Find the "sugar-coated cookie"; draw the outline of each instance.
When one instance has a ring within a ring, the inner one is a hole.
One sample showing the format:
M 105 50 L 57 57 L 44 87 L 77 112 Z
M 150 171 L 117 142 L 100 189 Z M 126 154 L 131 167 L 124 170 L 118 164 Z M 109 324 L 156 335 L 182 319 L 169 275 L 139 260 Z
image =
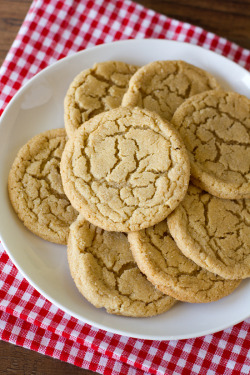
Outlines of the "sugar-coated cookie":
M 197 187 L 190 185 L 187 193 L 184 199 L 171 215 L 167 219 L 170 232 L 181 251 L 189 258 L 193 260 L 195 263 L 211 272 L 215 273 L 226 279 L 242 279 L 250 277 L 250 199 L 234 200 L 228 200 L 215 197 Z
M 128 238 L 134 258 L 139 268 L 156 287 L 164 293 L 170 295 L 179 300 L 194 303 L 202 303 L 215 301 L 231 293 L 240 284 L 240 280 L 227 280 L 198 266 L 191 260 L 186 257 L 180 250 L 173 239 L 168 229 L 167 220 L 165 220 L 152 227 L 140 231 L 128 233 Z
M 182 61 L 177 61 L 168 60 L 164 61 L 155 61 L 141 67 L 132 77 L 129 83 L 129 87 L 122 101 L 122 106 L 137 106 L 155 111 L 167 120 L 171 120 L 176 109 L 188 98 L 201 92 L 219 88 L 220 86 L 216 79 L 209 73 L 195 66 Z
M 68 247 L 68 260 L 71 274 L 78 289 L 88 301 L 98 308 L 104 307 L 108 313 L 136 317 L 146 317 L 156 315 L 164 312 L 170 309 L 176 301 L 174 298 L 165 295 L 155 288 L 139 270 L 132 256 L 126 234 L 114 232 L 108 232 L 96 227 L 85 220 L 80 214 L 77 219 L 71 226 Z
M 172 125 L 155 113 L 138 108 L 120 107 L 96 116 L 81 126 L 72 138 L 68 141 L 62 156 L 61 167 L 61 172 L 64 189 L 71 203 L 91 223 L 106 230 L 127 232 L 139 230 L 155 224 L 169 215 L 184 197 L 189 184 L 189 161 L 187 152 L 180 137 Z
M 191 178 L 193 183 L 201 188 L 218 197 L 228 199 L 235 199 L 250 198 L 250 99 L 235 92 L 227 92 L 220 90 L 215 90 L 202 93 L 187 100 L 177 109 L 171 121 L 180 133 L 189 152 L 191 167 Z
M 23 146 L 18 153 L 10 171 L 8 181 L 8 186 L 9 196 L 13 207 L 20 219 L 28 229 L 40 237 L 49 241 L 66 245 L 69 231 L 69 225 L 77 218 L 77 213 L 70 203 L 63 190 L 60 173 L 60 162 L 62 153 L 66 143 L 66 133 L 64 129 L 56 129 L 44 132 L 34 137 Z
M 72 136 L 77 128 L 84 122 L 100 113 L 120 106 L 124 94 L 128 87 L 129 80 L 139 67 L 118 61 L 107 61 L 105 62 L 96 63 L 92 68 L 83 71 L 77 75 L 71 84 L 67 92 L 64 103 L 64 112 L 65 126 L 68 136 Z

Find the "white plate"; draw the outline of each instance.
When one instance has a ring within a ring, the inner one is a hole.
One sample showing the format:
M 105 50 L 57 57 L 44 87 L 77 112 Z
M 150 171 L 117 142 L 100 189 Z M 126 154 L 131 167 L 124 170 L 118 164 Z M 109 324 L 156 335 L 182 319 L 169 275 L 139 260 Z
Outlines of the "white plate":
M 181 59 L 200 67 L 214 74 L 226 88 L 234 90 L 249 97 L 250 89 L 250 74 L 238 65 L 212 52 L 193 45 L 177 42 L 162 40 L 151 40 L 130 40 L 103 45 L 84 51 L 63 59 L 39 73 L 24 86 L 15 96 L 9 104 L 1 118 L 0 129 L 1 146 L 0 151 L 0 197 L 1 205 L 0 230 L 3 243 L 11 259 L 32 285 L 49 300 L 63 310 L 83 321 L 105 330 L 137 338 L 164 340 L 190 338 L 216 332 L 239 322 L 250 316 L 250 280 L 245 280 L 235 292 L 219 301 L 208 304 L 197 304 L 179 303 L 168 312 L 152 318 L 129 318 L 107 314 L 104 309 L 96 309 L 79 294 L 70 276 L 66 256 L 66 247 L 53 244 L 39 238 L 28 231 L 18 219 L 12 208 L 8 198 L 7 189 L 7 178 L 9 170 L 19 148 L 33 136 L 48 129 L 63 127 L 63 100 L 68 86 L 76 74 L 82 70 L 92 66 L 94 62 L 109 60 L 119 60 L 134 64 L 143 65 L 153 60 L 170 59 Z

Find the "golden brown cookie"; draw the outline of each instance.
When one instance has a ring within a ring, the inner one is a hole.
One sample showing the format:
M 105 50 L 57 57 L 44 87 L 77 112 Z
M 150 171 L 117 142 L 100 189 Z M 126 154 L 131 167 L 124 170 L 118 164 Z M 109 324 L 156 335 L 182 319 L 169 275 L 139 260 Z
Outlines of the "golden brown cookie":
M 106 230 L 128 232 L 142 229 L 151 226 L 167 217 L 185 196 L 189 181 L 189 161 L 186 150 L 176 130 L 168 123 L 155 113 L 138 108 L 120 108 L 97 115 L 79 128 L 73 137 L 68 141 L 62 156 L 61 167 L 61 172 L 64 189 L 73 206 L 91 223 Z
M 175 302 L 174 298 L 165 295 L 156 289 L 139 270 L 132 256 L 128 241 L 126 235 L 122 233 L 108 232 L 96 227 L 85 220 L 79 215 L 78 219 L 71 225 L 68 248 L 68 258 L 71 274 L 78 289 L 88 301 L 98 308 L 104 307 L 108 313 L 136 317 L 146 317 L 156 315 L 164 312 L 170 309 Z
M 179 248 L 188 258 L 192 259 L 195 263 L 211 272 L 215 273 L 226 279 L 242 279 L 250 277 L 250 200 L 245 199 L 239 200 L 227 200 L 214 197 L 191 184 L 184 199 L 172 214 L 167 219 L 170 232 Z
M 28 229 L 43 239 L 60 244 L 66 244 L 69 231 L 69 225 L 77 218 L 77 213 L 71 205 L 64 192 L 62 185 L 59 167 L 62 153 L 66 143 L 66 133 L 64 129 L 56 129 L 44 132 L 34 137 L 25 144 L 18 153 L 9 174 L 8 185 L 9 196 L 13 207 L 20 219 Z
M 139 268 L 156 287 L 163 292 L 179 300 L 187 302 L 196 303 L 212 302 L 221 298 L 229 294 L 240 284 L 240 280 L 227 280 L 198 266 L 184 255 L 177 246 L 172 237 L 168 229 L 167 220 L 165 220 L 152 227 L 136 232 L 129 232 L 128 238 L 134 258 Z
M 215 90 L 202 93 L 187 100 L 178 108 L 173 117 L 172 122 L 180 133 L 189 152 L 191 164 L 191 170 L 192 182 L 201 188 L 218 197 L 228 199 L 233 199 L 250 198 L 250 100 L 247 98 L 235 92 L 226 92 L 219 90 Z
M 170 121 L 176 109 L 182 104 L 184 100 L 192 96 L 201 92 L 221 87 L 216 79 L 209 73 L 195 66 L 182 61 L 167 61 L 154 61 L 140 68 L 133 76 L 130 81 L 128 90 L 124 96 L 122 102 L 122 106 L 137 106 L 155 111 L 164 118 Z
M 107 61 L 105 62 L 97 63 L 91 68 L 83 71 L 75 77 L 69 88 L 64 101 L 64 112 L 65 126 L 68 136 L 72 136 L 76 129 L 84 122 L 95 116 L 95 115 L 108 110 L 119 107 L 121 104 L 122 98 L 127 89 L 129 80 L 136 71 L 138 67 L 117 61 Z

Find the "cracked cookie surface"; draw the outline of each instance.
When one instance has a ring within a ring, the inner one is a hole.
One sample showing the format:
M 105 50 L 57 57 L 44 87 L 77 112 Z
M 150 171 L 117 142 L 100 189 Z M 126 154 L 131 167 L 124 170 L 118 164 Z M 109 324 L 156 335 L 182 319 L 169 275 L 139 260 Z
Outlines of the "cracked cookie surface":
M 60 162 L 62 153 L 66 143 L 66 133 L 64 129 L 56 129 L 47 131 L 36 136 L 30 140 L 21 148 L 16 157 L 9 174 L 8 185 L 9 196 L 13 207 L 20 219 L 28 229 L 40 237 L 49 241 L 61 244 L 66 244 L 68 236 L 70 224 L 75 220 L 78 214 L 71 205 L 63 190 L 60 173 Z
M 80 125 L 91 118 L 100 113 L 120 106 L 122 101 L 123 96 L 128 87 L 129 80 L 136 71 L 138 67 L 117 61 L 108 61 L 106 62 L 96 63 L 93 68 L 87 69 L 77 75 L 71 84 L 66 95 L 64 103 L 64 112 L 65 126 L 68 136 L 71 137 Z
M 96 227 L 85 220 L 80 214 L 77 219 L 71 226 L 68 247 L 68 258 L 71 274 L 78 289 L 88 301 L 98 308 L 104 307 L 108 313 L 136 317 L 146 317 L 156 315 L 164 312 L 170 309 L 176 301 L 174 298 L 165 295 L 155 288 L 139 270 L 133 258 L 126 235 L 122 233 L 104 231 L 100 228 Z
M 155 113 L 138 108 L 125 108 L 121 107 L 96 116 L 80 127 L 74 136 L 68 141 L 62 156 L 61 167 L 61 172 L 64 189 L 73 206 L 91 223 L 106 230 L 126 232 L 138 230 L 151 226 L 164 219 L 179 203 L 184 198 L 189 182 L 189 161 L 186 150 L 176 130 L 168 123 Z
M 216 79 L 212 75 L 205 71 L 183 61 L 155 61 L 142 67 L 134 74 L 129 83 L 129 87 L 122 101 L 122 106 L 137 106 L 151 110 L 156 112 L 169 121 L 170 121 L 176 109 L 188 98 L 201 92 L 219 88 L 220 86 Z
M 189 258 L 202 267 L 227 279 L 242 279 L 250 277 L 250 199 L 234 200 L 228 200 L 215 197 L 197 187 L 190 185 L 187 193 L 184 199 L 172 214 L 167 219 L 170 232 L 181 251 Z
M 178 108 L 171 121 L 180 133 L 189 152 L 191 167 L 191 178 L 193 183 L 201 188 L 218 197 L 228 199 L 233 199 L 250 198 L 250 100 L 247 98 L 235 92 L 226 92 L 219 90 L 202 93 L 189 99 Z
M 187 302 L 196 303 L 212 302 L 221 298 L 229 294 L 240 284 L 240 280 L 227 280 L 198 266 L 184 255 L 177 246 L 168 229 L 167 220 L 165 220 L 152 227 L 136 232 L 129 232 L 128 237 L 133 256 L 139 268 L 156 287 L 164 293 L 170 295 L 179 300 Z

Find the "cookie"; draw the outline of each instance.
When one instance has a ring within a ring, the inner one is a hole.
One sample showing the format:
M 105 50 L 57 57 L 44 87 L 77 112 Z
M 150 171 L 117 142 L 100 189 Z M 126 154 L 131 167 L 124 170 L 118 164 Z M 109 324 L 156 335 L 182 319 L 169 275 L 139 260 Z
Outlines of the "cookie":
M 61 167 L 61 172 L 64 189 L 72 205 L 91 223 L 106 230 L 126 232 L 139 230 L 153 225 L 167 217 L 185 196 L 189 181 L 189 161 L 186 150 L 176 130 L 168 123 L 155 113 L 138 108 L 125 108 L 120 107 L 96 116 L 81 126 L 73 137 L 68 141 L 62 156 Z
M 146 317 L 156 315 L 164 312 L 170 309 L 176 302 L 174 298 L 165 295 L 156 289 L 139 270 L 133 258 L 126 235 L 122 233 L 112 232 L 108 232 L 96 227 L 85 220 L 80 214 L 76 221 L 71 225 L 68 248 L 68 260 L 71 274 L 76 285 L 81 294 L 91 303 L 98 308 L 104 307 L 108 313 L 136 317 Z
M 225 92 L 221 90 L 215 90 L 202 93 L 187 100 L 177 109 L 171 121 L 180 133 L 189 152 L 191 164 L 191 170 L 192 182 L 197 186 L 220 198 L 229 199 L 235 199 L 250 198 L 250 100 L 247 98 L 235 92 Z
M 250 277 L 250 200 L 245 199 L 239 200 L 226 200 L 215 197 L 197 187 L 190 185 L 186 196 L 177 208 L 167 219 L 170 232 L 179 248 L 188 258 L 192 259 L 195 263 L 211 272 L 215 273 L 226 279 L 242 279 Z
M 71 84 L 66 95 L 64 103 L 64 112 L 65 126 L 68 136 L 71 137 L 77 128 L 84 122 L 95 116 L 95 115 L 108 110 L 119 107 L 121 104 L 122 98 L 128 87 L 129 80 L 136 71 L 138 67 L 117 61 L 108 61 L 106 62 L 96 63 L 93 68 L 87 69 L 78 74 Z
M 43 239 L 60 244 L 66 244 L 69 231 L 69 226 L 76 218 L 78 213 L 74 210 L 64 192 L 62 185 L 59 167 L 62 153 L 66 143 L 66 133 L 64 129 L 56 129 L 47 131 L 36 136 L 30 140 L 21 148 L 16 157 L 9 174 L 8 183 L 8 188 L 10 200 L 15 211 L 20 219 L 28 229 Z
M 154 61 L 142 67 L 134 74 L 129 83 L 129 87 L 122 101 L 122 106 L 137 106 L 155 111 L 164 118 L 170 121 L 176 109 L 188 98 L 201 92 L 219 88 L 220 86 L 216 79 L 209 73 L 201 69 L 183 61 Z
M 184 255 L 177 246 L 172 237 L 168 229 L 167 220 L 165 220 L 152 227 L 136 232 L 129 232 L 128 237 L 133 256 L 139 268 L 156 287 L 164 293 L 184 302 L 198 303 L 202 303 L 215 301 L 229 294 L 240 284 L 240 280 L 227 280 L 198 266 Z

